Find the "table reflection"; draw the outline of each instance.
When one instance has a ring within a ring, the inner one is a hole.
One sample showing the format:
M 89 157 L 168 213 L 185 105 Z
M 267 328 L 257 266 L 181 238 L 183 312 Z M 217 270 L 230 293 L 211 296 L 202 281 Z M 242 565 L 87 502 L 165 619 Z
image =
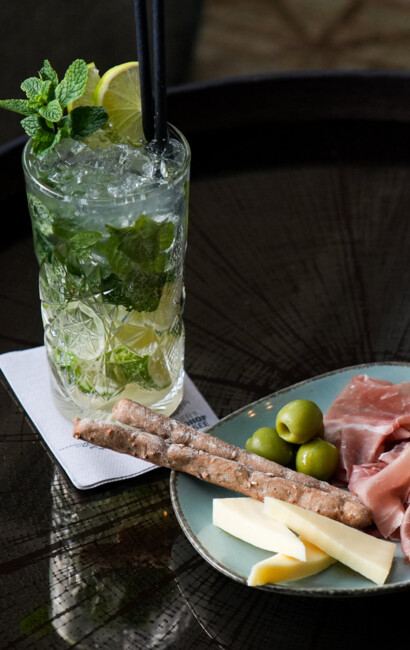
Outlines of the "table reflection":
M 56 470 L 51 486 L 52 504 L 50 584 L 51 620 L 55 629 L 64 640 L 81 648 L 137 648 L 158 649 L 171 647 L 186 632 L 193 621 L 189 608 L 175 583 L 171 555 L 172 547 L 178 528 L 170 506 L 167 480 L 153 481 L 132 487 L 117 494 L 97 496 L 91 499 L 74 492 L 63 474 Z

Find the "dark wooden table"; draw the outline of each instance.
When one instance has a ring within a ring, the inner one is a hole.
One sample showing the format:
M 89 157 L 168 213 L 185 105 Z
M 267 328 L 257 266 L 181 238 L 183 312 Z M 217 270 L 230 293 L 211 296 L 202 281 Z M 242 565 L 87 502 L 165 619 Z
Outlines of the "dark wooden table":
M 283 75 L 180 88 L 169 94 L 169 119 L 187 135 L 193 152 L 189 242 L 186 265 L 186 368 L 219 417 L 271 392 L 316 375 L 355 364 L 378 361 L 410 361 L 410 77 L 404 74 Z M 2 378 L 0 385 L 1 496 L 0 507 L 0 646 L 14 649 L 113 648 L 214 648 L 346 649 L 400 640 L 407 616 L 407 592 L 369 598 L 314 598 L 272 594 L 238 585 L 213 569 L 192 549 L 171 513 L 167 470 L 159 469 L 137 479 L 90 491 L 78 492 L 55 462 Z M 0 242 L 0 353 L 42 345 L 37 274 L 20 165 L 21 140 L 2 150 L 0 160 L 2 235 Z

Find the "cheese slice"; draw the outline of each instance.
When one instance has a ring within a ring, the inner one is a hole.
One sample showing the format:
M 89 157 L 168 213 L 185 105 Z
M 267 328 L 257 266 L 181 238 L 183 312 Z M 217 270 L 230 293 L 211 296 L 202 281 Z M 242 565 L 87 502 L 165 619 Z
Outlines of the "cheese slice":
M 302 537 L 318 547 L 333 557 L 377 584 L 384 584 L 390 571 L 396 547 L 394 543 L 377 538 L 341 523 L 295 505 L 272 498 L 266 497 L 264 503 L 263 511 L 275 521 L 283 523 Z
M 300 540 L 304 543 L 306 551 L 306 561 L 301 561 L 284 554 L 278 554 L 268 558 L 254 565 L 251 570 L 247 582 L 249 586 L 258 586 L 285 581 L 290 581 L 317 574 L 336 562 L 336 560 L 323 551 L 306 540 Z
M 305 547 L 302 541 L 285 525 L 267 516 L 264 512 L 264 504 L 254 499 L 247 497 L 213 499 L 213 524 L 228 533 L 250 544 L 269 551 L 283 553 L 303 561 L 306 557 Z

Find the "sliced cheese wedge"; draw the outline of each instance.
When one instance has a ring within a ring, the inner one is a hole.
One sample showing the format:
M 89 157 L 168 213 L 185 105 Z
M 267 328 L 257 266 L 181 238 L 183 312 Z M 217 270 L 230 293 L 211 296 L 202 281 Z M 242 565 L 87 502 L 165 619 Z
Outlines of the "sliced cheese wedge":
M 351 527 L 295 505 L 272 498 L 266 496 L 263 511 L 275 521 L 283 523 L 302 537 L 318 547 L 333 557 L 377 584 L 384 584 L 391 568 L 396 547 L 394 543 L 379 539 Z
M 213 524 L 228 533 L 250 544 L 269 551 L 283 553 L 303 561 L 306 557 L 305 545 L 287 526 L 266 516 L 263 503 L 248 497 L 240 497 L 236 498 L 213 499 Z
M 258 586 L 280 582 L 299 579 L 319 573 L 336 562 L 336 560 L 314 545 L 307 541 L 301 539 L 305 545 L 306 553 L 306 561 L 301 561 L 284 554 L 278 554 L 268 558 L 254 565 L 252 568 L 247 582 L 249 586 Z

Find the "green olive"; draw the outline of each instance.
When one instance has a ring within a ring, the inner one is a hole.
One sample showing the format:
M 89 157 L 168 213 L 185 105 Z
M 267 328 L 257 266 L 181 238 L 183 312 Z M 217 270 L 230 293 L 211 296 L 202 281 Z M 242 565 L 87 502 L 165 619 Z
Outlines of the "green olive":
M 323 425 L 323 415 L 321 410 L 314 402 L 304 399 L 298 399 L 288 403 L 279 411 L 276 421 L 276 428 L 279 436 L 288 442 L 296 444 L 302 444 L 308 441 L 317 435 L 321 433 Z
M 321 480 L 329 480 L 336 470 L 338 463 L 339 456 L 337 447 L 331 443 L 326 441 L 317 437 L 300 446 L 296 455 L 296 471 L 306 474 Z
M 276 462 L 282 465 L 287 465 L 293 460 L 294 452 L 294 447 L 281 438 L 273 427 L 263 427 L 256 430 L 251 438 L 247 440 L 245 447 L 247 451 L 254 453 L 265 458 Z

